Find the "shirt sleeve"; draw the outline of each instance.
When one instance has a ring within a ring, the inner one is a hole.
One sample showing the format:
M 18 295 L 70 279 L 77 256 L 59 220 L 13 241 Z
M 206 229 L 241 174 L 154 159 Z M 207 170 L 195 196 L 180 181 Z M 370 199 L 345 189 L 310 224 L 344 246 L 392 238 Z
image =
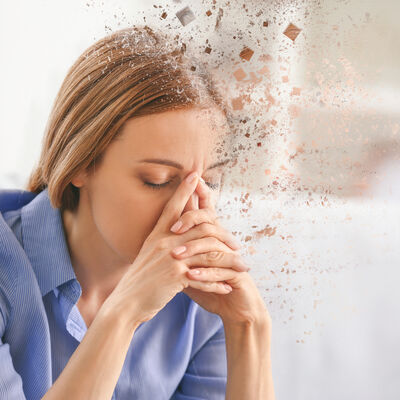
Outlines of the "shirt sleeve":
M 23 386 L 21 376 L 15 370 L 10 352 L 10 348 L 9 344 L 3 342 L 3 338 L 5 331 L 5 323 L 1 309 L 2 301 L 2 295 L 0 291 L 0 399 L 5 400 L 26 400 L 23 389 Z
M 226 347 L 224 328 L 222 322 L 219 328 L 216 332 L 197 352 L 191 360 L 183 377 L 176 390 L 170 400 L 225 400 L 225 396 L 227 379 L 227 370 Z

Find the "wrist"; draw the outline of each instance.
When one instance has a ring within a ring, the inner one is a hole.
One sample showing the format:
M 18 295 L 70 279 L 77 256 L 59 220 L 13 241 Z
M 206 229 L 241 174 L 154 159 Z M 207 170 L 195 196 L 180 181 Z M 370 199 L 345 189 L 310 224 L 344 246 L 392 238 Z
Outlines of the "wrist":
M 251 318 L 245 321 L 224 321 L 227 357 L 228 377 L 226 392 L 226 399 L 242 399 L 246 398 L 257 399 L 274 399 L 273 394 L 273 386 L 271 368 L 271 325 L 269 320 L 266 316 L 258 318 Z
M 113 300 L 109 298 L 105 300 L 98 313 L 100 317 L 104 319 L 110 323 L 115 324 L 122 326 L 131 331 L 135 331 L 142 322 L 134 313 L 130 312 L 128 313 L 126 307 L 120 307 L 116 304 L 111 301 Z
M 249 316 L 242 320 L 238 321 L 234 320 L 230 320 L 229 318 L 221 317 L 225 329 L 242 330 L 257 330 L 266 333 L 271 334 L 271 320 L 270 316 L 268 312 L 267 312 L 257 316 Z

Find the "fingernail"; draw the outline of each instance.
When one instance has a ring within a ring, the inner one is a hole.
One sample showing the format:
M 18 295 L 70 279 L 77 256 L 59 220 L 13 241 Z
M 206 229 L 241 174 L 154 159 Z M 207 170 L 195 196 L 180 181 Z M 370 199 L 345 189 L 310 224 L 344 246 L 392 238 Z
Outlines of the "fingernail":
M 197 176 L 197 172 L 193 172 L 186 178 L 188 183 L 194 182 L 193 181 Z
M 227 290 L 232 291 L 232 287 L 230 285 L 226 284 L 224 284 L 224 286 Z
M 184 246 L 180 246 L 178 247 L 174 249 L 173 248 L 173 253 L 177 255 L 178 255 L 184 252 L 185 250 L 186 252 L 186 247 Z
M 191 271 L 190 270 L 191 274 L 199 275 L 201 271 L 197 269 L 192 270 Z
M 169 229 L 173 232 L 177 232 L 183 224 L 182 221 L 179 220 Z

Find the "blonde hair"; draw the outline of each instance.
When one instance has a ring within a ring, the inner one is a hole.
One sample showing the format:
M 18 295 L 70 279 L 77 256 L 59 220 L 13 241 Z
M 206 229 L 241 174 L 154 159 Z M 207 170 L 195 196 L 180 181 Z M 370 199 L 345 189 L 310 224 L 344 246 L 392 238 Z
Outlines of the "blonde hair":
M 194 58 L 185 56 L 185 47 L 178 47 L 171 38 L 147 26 L 124 28 L 101 39 L 84 51 L 70 68 L 57 94 L 45 129 L 40 158 L 28 180 L 26 189 L 37 194 L 47 187 L 50 201 L 54 208 L 75 210 L 79 202 L 79 189 L 70 182 L 81 169 L 92 170 L 93 166 L 101 161 L 101 157 L 108 145 L 117 136 L 126 120 L 133 117 L 147 115 L 190 106 L 206 107 L 217 106 L 228 116 L 227 105 L 217 90 L 209 72 Z

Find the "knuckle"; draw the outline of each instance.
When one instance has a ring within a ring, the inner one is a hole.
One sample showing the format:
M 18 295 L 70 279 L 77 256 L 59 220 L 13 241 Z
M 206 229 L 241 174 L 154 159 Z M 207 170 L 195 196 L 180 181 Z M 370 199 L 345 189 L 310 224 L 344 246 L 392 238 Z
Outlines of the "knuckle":
M 203 283 L 204 287 L 208 290 L 212 290 L 213 286 L 213 283 L 208 281 L 204 282 Z
M 219 248 L 221 246 L 221 242 L 217 237 L 213 236 L 212 235 L 209 239 L 210 242 L 212 246 L 217 247 L 215 248 Z
M 194 218 L 193 217 L 193 211 L 191 210 L 184 212 L 183 215 L 178 219 L 181 220 L 183 224 L 187 224 L 191 222 Z
M 186 218 L 184 222 L 194 226 L 199 225 L 201 226 L 205 223 L 209 222 L 209 218 L 207 214 L 207 212 L 205 212 L 201 209 L 197 209 L 199 210 L 192 210 L 188 211 L 184 214 Z
M 237 253 L 233 253 L 233 263 L 236 265 L 242 265 L 243 263 L 241 255 Z
M 223 252 L 217 251 L 213 251 L 205 253 L 204 254 L 205 261 L 209 261 L 213 262 L 221 260 L 223 257 Z
M 206 220 L 210 223 L 214 223 L 216 216 L 212 209 L 208 208 L 203 210 L 205 220 Z
M 204 236 L 212 236 L 215 232 L 214 226 L 211 224 L 207 223 L 203 223 L 199 225 L 200 229 L 200 233 Z
M 177 267 L 179 275 L 182 276 L 186 276 L 186 274 L 189 269 L 185 263 L 179 263 L 179 266 Z
M 170 267 L 172 273 L 174 277 L 176 277 L 180 276 L 186 272 L 187 268 L 184 263 L 180 262 L 182 261 L 176 260 L 172 261 L 171 269 Z
M 231 253 L 236 255 L 237 257 L 241 257 L 241 252 L 238 250 L 232 250 Z
M 215 211 L 211 209 L 209 209 L 209 216 L 212 222 L 212 223 L 216 223 L 218 219 L 218 217 Z
M 170 243 L 170 239 L 167 237 L 163 237 L 159 239 L 157 243 L 157 248 L 161 250 L 166 250 L 170 249 L 171 244 Z
M 216 268 L 215 270 L 214 268 L 212 272 L 215 278 L 218 279 L 222 278 L 222 273 L 220 269 Z
M 234 252 L 230 253 L 232 258 L 232 262 L 236 264 L 241 261 L 241 257 L 237 252 Z

